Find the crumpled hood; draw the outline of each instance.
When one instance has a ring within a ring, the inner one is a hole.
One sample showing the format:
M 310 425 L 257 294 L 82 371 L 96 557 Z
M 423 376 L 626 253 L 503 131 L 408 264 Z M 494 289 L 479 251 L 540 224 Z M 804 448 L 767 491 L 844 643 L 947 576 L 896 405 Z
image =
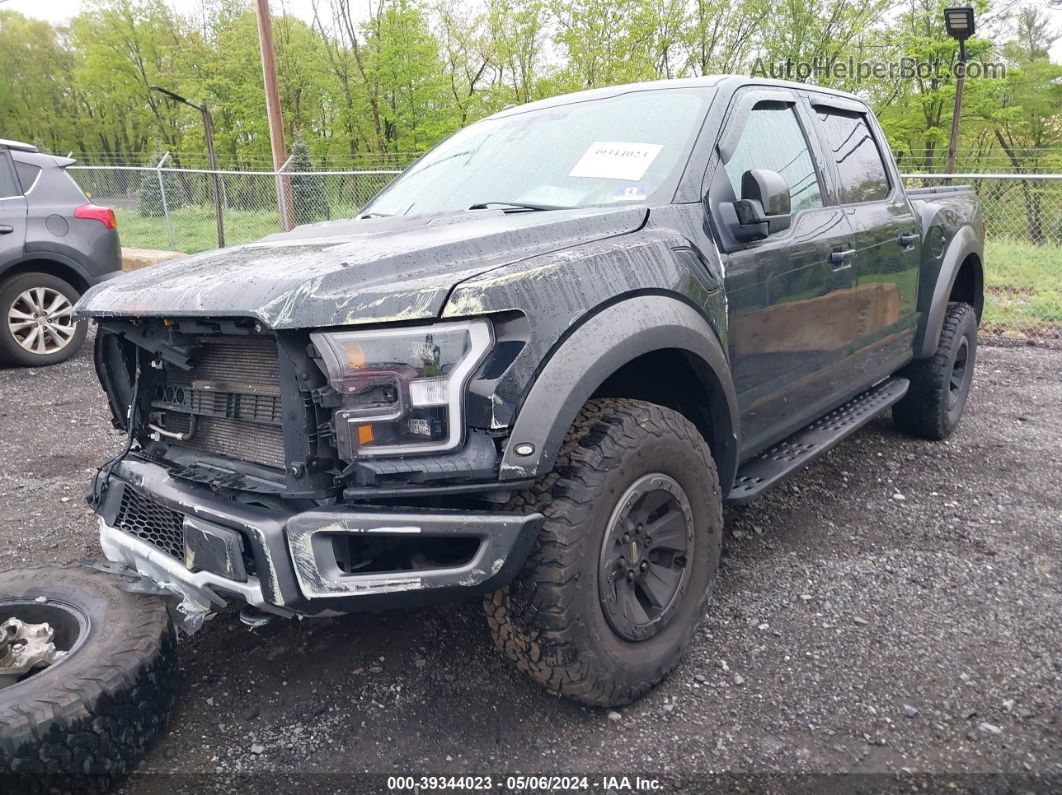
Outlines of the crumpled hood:
M 472 211 L 444 215 L 336 221 L 308 225 L 245 245 L 189 256 L 140 270 L 92 287 L 80 300 L 76 310 L 87 317 L 154 316 L 254 317 L 272 329 L 308 328 L 432 318 L 438 316 L 452 288 L 460 282 L 500 266 L 581 243 L 635 231 L 644 223 L 647 209 L 627 207 L 535 212 Z

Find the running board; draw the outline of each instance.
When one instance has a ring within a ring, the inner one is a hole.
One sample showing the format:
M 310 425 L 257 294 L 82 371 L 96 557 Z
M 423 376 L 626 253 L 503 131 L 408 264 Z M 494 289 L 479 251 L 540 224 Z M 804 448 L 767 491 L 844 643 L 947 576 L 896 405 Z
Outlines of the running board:
M 742 465 L 726 500 L 734 505 L 750 501 L 787 476 L 800 470 L 817 457 L 830 449 L 904 396 L 909 388 L 909 380 L 902 378 L 892 378 L 869 389 Z

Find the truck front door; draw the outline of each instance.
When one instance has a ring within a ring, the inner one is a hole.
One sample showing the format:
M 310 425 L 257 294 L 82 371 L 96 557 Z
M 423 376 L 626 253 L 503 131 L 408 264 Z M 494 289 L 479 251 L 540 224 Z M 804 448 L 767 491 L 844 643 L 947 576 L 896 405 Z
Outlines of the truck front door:
M 722 244 L 729 323 L 729 353 L 742 416 L 742 458 L 752 454 L 792 432 L 834 406 L 844 385 L 838 378 L 838 368 L 850 338 L 853 236 L 845 211 L 831 203 L 820 155 L 805 132 L 811 120 L 789 90 L 752 88 L 737 91 L 717 146 L 718 160 L 709 164 L 709 203 Z M 790 228 L 748 244 L 729 239 L 720 216 L 720 204 L 740 198 L 741 174 L 750 169 L 768 169 L 781 175 L 789 185 L 792 211 Z

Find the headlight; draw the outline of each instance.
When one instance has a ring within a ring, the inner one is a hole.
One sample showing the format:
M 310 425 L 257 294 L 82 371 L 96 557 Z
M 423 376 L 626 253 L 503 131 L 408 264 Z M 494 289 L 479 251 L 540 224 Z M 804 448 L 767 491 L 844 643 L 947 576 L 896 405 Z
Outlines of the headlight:
M 414 328 L 311 334 L 311 340 L 322 358 L 330 385 L 342 396 L 342 406 L 333 414 L 339 458 L 349 462 L 360 456 L 435 452 L 452 449 L 460 445 L 463 429 L 462 404 L 467 381 L 489 351 L 493 338 L 492 327 L 486 319 Z

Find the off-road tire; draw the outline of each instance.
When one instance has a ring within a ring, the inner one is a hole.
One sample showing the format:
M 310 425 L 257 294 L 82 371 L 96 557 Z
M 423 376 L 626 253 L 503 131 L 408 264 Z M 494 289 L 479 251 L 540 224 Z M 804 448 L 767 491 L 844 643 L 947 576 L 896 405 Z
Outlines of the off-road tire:
M 12 792 L 105 791 L 132 769 L 163 730 L 178 690 L 179 674 L 175 632 L 164 601 L 159 598 L 122 592 L 117 577 L 81 567 L 55 567 L 0 571 L 0 621 L 5 620 L 5 600 L 42 598 L 78 609 L 89 621 L 80 645 L 66 658 L 14 685 L 0 689 L 0 790 Z M 19 609 L 6 602 L 7 612 Z
M 948 305 L 937 350 L 932 357 L 912 363 L 899 374 L 911 381 L 906 395 L 892 407 L 894 424 L 903 432 L 928 440 L 943 440 L 952 433 L 960 421 L 968 396 L 976 358 L 977 340 L 977 321 L 975 309 L 966 303 L 953 302 Z M 949 406 L 950 381 L 956 359 L 965 345 L 966 351 L 965 379 L 956 403 Z
M 523 569 L 509 586 L 486 596 L 483 601 L 493 642 L 526 673 L 553 692 L 595 706 L 617 706 L 632 702 L 660 682 L 680 660 L 704 612 L 717 573 L 722 540 L 722 501 L 716 468 L 708 446 L 696 428 L 679 413 L 650 403 L 624 399 L 589 400 L 567 433 L 553 471 L 539 479 L 533 487 L 512 497 L 507 508 L 519 512 L 541 511 L 547 519 Z M 629 483 L 652 471 L 672 476 L 686 492 L 693 510 L 695 539 L 689 581 L 673 619 L 652 637 L 636 643 L 623 639 L 610 628 L 598 597 L 598 569 L 601 546 L 610 514 Z
M 65 280 L 47 273 L 30 272 L 17 274 L 0 281 L 0 363 L 7 363 L 25 367 L 45 366 L 59 363 L 73 357 L 82 346 L 87 334 L 87 320 L 82 319 L 77 322 L 73 336 L 65 346 L 55 352 L 39 354 L 26 350 L 17 342 L 8 326 L 8 313 L 17 296 L 32 287 L 44 287 L 63 294 L 73 305 L 79 298 L 79 291 Z

